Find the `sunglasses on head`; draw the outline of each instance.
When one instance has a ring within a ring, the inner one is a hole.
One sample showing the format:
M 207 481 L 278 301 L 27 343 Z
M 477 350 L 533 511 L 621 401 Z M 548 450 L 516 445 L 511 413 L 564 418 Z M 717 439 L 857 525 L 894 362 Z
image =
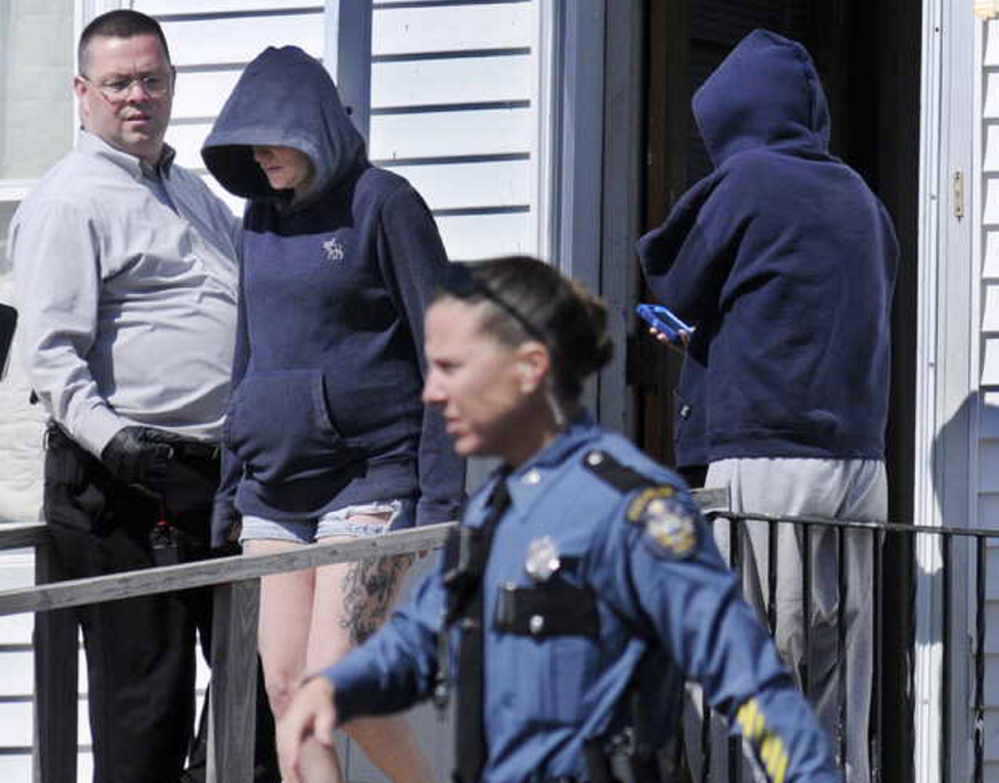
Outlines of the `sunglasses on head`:
M 461 262 L 453 262 L 448 265 L 447 271 L 441 283 L 442 290 L 454 298 L 465 301 L 470 300 L 484 299 L 495 305 L 513 319 L 533 338 L 547 345 L 548 341 L 531 321 L 516 308 L 504 299 L 500 295 L 474 276 L 469 264 Z

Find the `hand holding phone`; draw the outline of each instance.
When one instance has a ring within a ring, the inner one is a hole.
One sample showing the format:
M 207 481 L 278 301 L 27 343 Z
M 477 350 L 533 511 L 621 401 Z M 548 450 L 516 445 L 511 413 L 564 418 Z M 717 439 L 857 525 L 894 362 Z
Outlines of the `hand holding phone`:
M 636 313 L 669 342 L 678 345 L 686 345 L 687 336 L 695 330 L 694 329 L 664 306 L 655 304 L 642 303 L 636 307 Z

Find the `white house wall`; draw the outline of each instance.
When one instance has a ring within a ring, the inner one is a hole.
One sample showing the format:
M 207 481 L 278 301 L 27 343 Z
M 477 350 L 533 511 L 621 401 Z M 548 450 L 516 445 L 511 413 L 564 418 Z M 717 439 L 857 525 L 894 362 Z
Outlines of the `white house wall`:
M 977 325 L 980 372 L 973 437 L 976 448 L 977 474 L 969 477 L 974 496 L 978 527 L 999 529 L 999 20 L 984 21 L 979 31 L 976 64 L 979 69 L 976 105 L 980 111 L 975 164 L 981 202 L 977 232 L 976 282 L 979 292 L 980 319 Z M 986 663 L 985 702 L 986 712 L 985 735 L 985 781 L 999 781 L 999 541 L 990 538 L 987 550 L 986 620 L 989 631 L 985 639 Z
M 13 295 L 10 268 L 4 248 L 9 221 L 30 182 L 66 152 L 72 140 L 72 124 L 73 0 L 13 0 L 0 4 L 0 302 L 10 303 Z M 29 388 L 16 353 L 11 359 L 7 375 L 0 383 L 0 521 L 36 521 L 40 513 L 42 417 L 39 411 L 28 404 Z M 30 779 L 30 748 L 32 740 L 32 656 L 30 644 L 33 619 L 31 615 L 0 617 L 0 780 L 27 783 Z M 0 590 L 32 584 L 34 564 L 29 553 L 0 554 Z

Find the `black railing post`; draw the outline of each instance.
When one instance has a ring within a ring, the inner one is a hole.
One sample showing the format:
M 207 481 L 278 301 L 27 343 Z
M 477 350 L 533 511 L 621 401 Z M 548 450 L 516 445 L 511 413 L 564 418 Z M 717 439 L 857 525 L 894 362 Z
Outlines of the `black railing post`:
M 974 667 L 975 678 L 973 729 L 974 757 L 974 783 L 983 783 L 985 730 L 985 705 L 984 701 L 986 621 L 985 607 L 986 601 L 986 549 L 987 539 L 983 537 L 976 538 L 975 627 Z
M 835 665 L 837 694 L 836 743 L 839 764 L 844 764 L 847 758 L 847 733 L 846 728 L 847 698 L 847 678 L 849 674 L 846 657 L 846 611 L 848 586 L 846 576 L 846 557 L 845 536 L 851 533 L 839 527 L 834 530 L 836 539 L 837 557 L 837 608 L 836 661 Z
M 74 783 L 77 779 L 78 745 L 78 625 L 74 609 L 60 609 L 35 613 L 33 637 L 34 657 L 34 745 L 32 762 L 34 783 Z M 65 579 L 61 560 L 51 544 L 37 546 L 35 557 L 35 584 L 41 585 Z
M 769 521 L 767 542 L 768 548 L 767 589 L 768 594 L 767 601 L 767 619 L 771 635 L 776 635 L 777 627 L 777 565 L 779 549 L 778 544 L 779 529 L 777 521 Z
M 872 530 L 870 535 L 872 552 L 873 574 L 873 615 L 872 619 L 873 631 L 873 645 L 871 714 L 869 744 L 871 775 L 871 783 L 881 783 L 882 775 L 882 739 L 883 735 L 882 712 L 883 616 L 883 608 L 882 604 L 884 592 L 883 578 L 883 566 L 884 534 L 878 530 Z
M 701 710 L 702 721 L 700 727 L 701 772 L 699 783 L 709 783 L 712 777 L 711 770 L 713 747 L 713 741 L 711 728 L 712 720 L 712 710 L 702 689 L 700 693 L 701 703 Z M 709 519 L 709 525 L 713 536 L 717 540 L 716 534 L 718 519 L 712 515 Z M 730 531 L 732 525 L 730 521 L 729 526 Z
M 734 519 L 729 521 L 729 540 L 730 568 L 738 577 L 744 587 L 746 577 L 745 570 L 746 566 L 742 558 L 743 531 L 749 545 L 749 530 L 740 526 Z M 728 740 L 728 775 L 729 783 L 739 783 L 742 779 L 742 742 L 739 736 L 731 736 Z M 751 558 L 748 566 L 753 567 Z
M 209 721 L 207 783 L 245 783 L 253 779 L 255 727 L 258 668 L 257 649 L 257 633 L 260 579 L 252 579 L 218 585 L 214 589 L 214 607 L 212 641 L 212 677 L 209 698 Z
M 811 526 L 805 524 L 802 531 L 802 594 L 804 651 L 800 671 L 802 691 L 811 699 L 809 663 L 809 657 L 811 649 L 812 571 Z
M 951 695 L 950 684 L 952 680 L 952 608 L 951 603 L 953 599 L 952 578 L 952 538 L 950 534 L 943 534 L 941 542 L 942 562 L 942 664 L 940 688 L 941 730 L 940 763 L 940 783 L 950 783 L 950 763 L 952 727 L 951 722 Z
M 700 779 L 700 783 L 707 783 L 711 780 L 712 746 L 711 726 L 712 722 L 712 711 L 707 699 L 704 695 L 702 690 L 702 702 L 701 745 L 702 763 Z

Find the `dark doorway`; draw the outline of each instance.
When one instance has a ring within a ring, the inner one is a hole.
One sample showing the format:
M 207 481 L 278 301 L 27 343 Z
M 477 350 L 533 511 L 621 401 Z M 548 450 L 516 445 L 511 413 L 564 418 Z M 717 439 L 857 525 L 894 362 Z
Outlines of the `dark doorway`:
M 756 27 L 767 27 L 804 43 L 813 56 L 829 98 L 833 121 L 832 150 L 864 176 L 894 217 L 902 249 L 900 272 L 894 298 L 892 396 L 887 439 L 891 521 L 912 521 L 915 379 L 919 146 L 919 99 L 921 44 L 920 8 L 904 0 L 885 0 L 874 4 L 861 0 L 646 0 L 647 18 L 645 228 L 660 224 L 679 195 L 711 169 L 689 111 L 691 94 L 742 37 Z M 672 462 L 673 396 L 681 358 L 638 334 L 632 344 L 638 400 L 639 441 L 647 452 L 668 464 Z M 911 675 L 908 617 L 902 611 L 886 617 L 883 629 L 885 667 L 881 674 L 884 748 L 912 747 L 905 691 Z M 889 542 L 884 553 L 885 581 L 901 597 L 909 592 L 911 555 L 903 542 Z M 890 782 L 911 780 L 911 753 L 893 753 L 882 759 L 882 779 Z

